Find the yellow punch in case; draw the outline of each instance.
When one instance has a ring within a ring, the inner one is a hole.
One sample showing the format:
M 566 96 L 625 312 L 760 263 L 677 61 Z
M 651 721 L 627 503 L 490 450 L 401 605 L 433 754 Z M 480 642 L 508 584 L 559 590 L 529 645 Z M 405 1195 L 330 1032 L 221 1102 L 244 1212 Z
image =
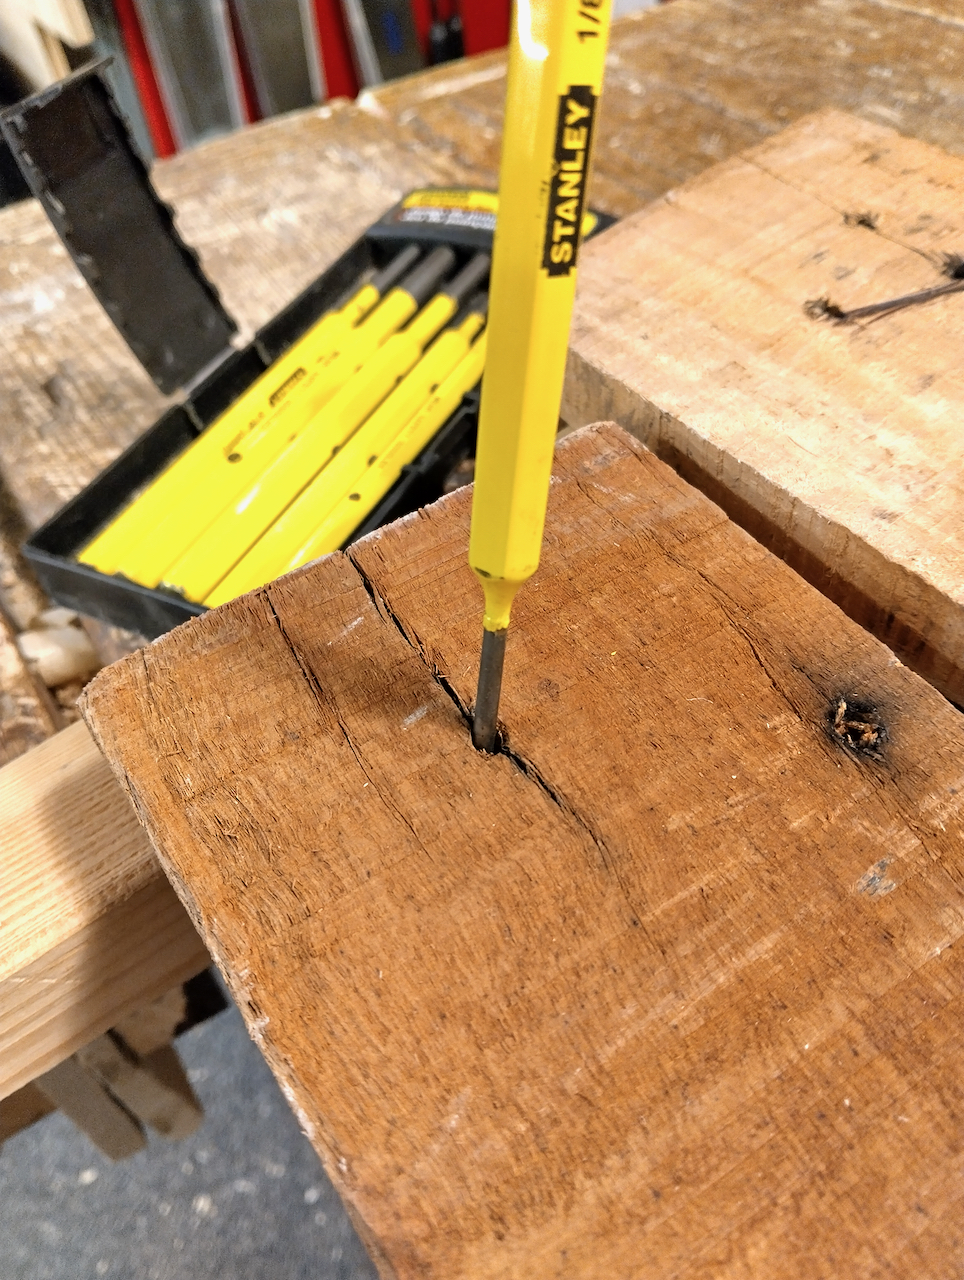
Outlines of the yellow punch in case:
M 474 453 L 479 379 L 487 345 L 488 270 L 498 209 L 496 194 L 462 187 L 420 189 L 405 196 L 244 346 L 233 339 L 237 327 L 156 194 L 102 76 L 97 64 L 15 106 L 23 170 L 67 248 L 134 353 L 172 402 L 160 419 L 26 542 L 24 552 L 49 595 L 61 604 L 152 638 L 215 605 L 438 498 L 449 475 Z M 68 173 L 43 138 L 90 134 L 106 152 L 74 157 Z M 114 239 L 104 233 L 103 208 L 122 200 L 125 221 Z M 612 220 L 585 214 L 584 234 Z M 110 171 L 111 190 L 98 191 L 101 174 Z

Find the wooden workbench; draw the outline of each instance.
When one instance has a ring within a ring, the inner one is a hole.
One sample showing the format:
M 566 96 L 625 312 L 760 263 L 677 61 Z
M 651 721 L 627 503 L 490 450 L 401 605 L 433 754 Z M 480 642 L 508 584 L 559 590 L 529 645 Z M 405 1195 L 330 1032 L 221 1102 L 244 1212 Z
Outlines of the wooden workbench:
M 675 0 L 614 23 L 591 198 L 612 214 L 628 214 L 676 184 L 821 106 L 836 106 L 963 154 L 964 127 L 957 109 L 960 67 L 964 61 L 964 2 L 951 0 L 896 6 L 884 0 L 836 0 L 830 3 L 762 0 Z M 365 94 L 356 105 L 343 102 L 290 115 L 232 135 L 155 166 L 156 183 L 177 211 L 179 226 L 247 333 L 265 321 L 337 256 L 356 235 L 407 189 L 422 183 L 464 181 L 496 184 L 505 59 L 497 54 L 429 72 Z M 40 524 L 153 421 L 164 403 L 85 286 L 35 202 L 0 211 L 0 393 L 5 409 L 0 438 L 0 471 L 29 526 Z
M 834 3 L 766 3 L 760 0 L 673 0 L 672 4 L 618 22 L 614 26 L 592 197 L 598 206 L 621 216 L 807 112 L 831 104 L 964 155 L 964 127 L 956 110 L 964 51 L 964 4 L 951 0 L 897 6 L 885 0 L 838 0 Z M 491 55 L 389 85 L 354 104 L 340 102 L 259 125 L 156 166 L 158 185 L 246 334 L 262 323 L 338 255 L 355 236 L 406 189 L 422 183 L 467 181 L 495 184 L 504 78 L 502 55 Z M 0 390 L 4 411 L 0 432 L 0 483 L 24 528 L 39 525 L 152 422 L 165 403 L 102 313 L 34 201 L 0 212 Z M 56 726 L 56 718 L 13 657 L 3 665 L 3 730 L 24 745 Z

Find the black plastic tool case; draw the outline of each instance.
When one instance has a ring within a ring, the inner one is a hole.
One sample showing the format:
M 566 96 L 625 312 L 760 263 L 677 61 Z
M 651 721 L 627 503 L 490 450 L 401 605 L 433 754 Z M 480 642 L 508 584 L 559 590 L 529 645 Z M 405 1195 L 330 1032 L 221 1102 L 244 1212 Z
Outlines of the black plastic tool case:
M 178 236 L 170 209 L 159 199 L 100 73 L 108 61 L 103 59 L 1 114 L 0 125 L 28 181 L 89 284 L 136 355 L 163 392 L 184 388 L 184 397 L 27 541 L 23 551 L 47 593 L 61 605 L 153 638 L 205 610 L 205 606 L 92 569 L 74 558 L 84 545 L 310 327 L 367 269 L 381 269 L 406 243 L 450 244 L 462 264 L 478 250 L 491 251 L 495 215 L 461 208 L 455 191 L 440 193 L 437 209 L 422 199 L 414 209 L 404 201 L 388 212 L 241 350 L 229 345 L 236 328 L 192 250 Z M 352 536 L 352 540 L 439 497 L 446 474 L 474 452 L 478 389 L 470 393 L 428 446 Z M 614 220 L 600 214 L 596 231 Z

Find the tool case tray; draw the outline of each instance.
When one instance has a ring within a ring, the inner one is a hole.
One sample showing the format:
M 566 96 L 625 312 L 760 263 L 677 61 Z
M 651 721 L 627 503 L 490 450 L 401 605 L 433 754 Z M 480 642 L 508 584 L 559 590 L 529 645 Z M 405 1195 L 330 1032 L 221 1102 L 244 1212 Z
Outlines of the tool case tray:
M 228 355 L 215 371 L 170 409 L 24 543 L 23 552 L 46 592 L 59 604 L 153 639 L 206 610 L 204 606 L 158 589 L 150 589 L 117 575 L 106 575 L 75 559 L 84 546 L 237 399 L 239 395 L 320 318 L 365 270 L 382 268 L 404 245 L 405 239 L 393 234 L 382 238 L 374 227 L 256 334 L 247 346 Z M 474 450 L 479 396 L 477 389 L 469 393 L 433 439 L 348 540 L 351 541 L 440 497 L 445 477 Z M 464 264 L 476 249 L 433 236 L 431 244 L 450 243 Z
M 22 550 L 44 589 L 57 603 L 152 639 L 206 610 L 204 605 L 97 570 L 76 560 L 79 552 L 367 272 L 381 270 L 406 244 L 453 249 L 459 270 L 475 253 L 492 251 L 497 205 L 495 193 L 455 187 L 417 190 L 406 195 L 240 350 L 231 344 L 237 326 L 203 272 L 196 254 L 179 236 L 171 210 L 159 197 L 102 75 L 110 59 L 101 59 L 0 114 L 0 128 L 27 180 L 84 277 L 147 372 L 165 394 L 179 389 L 183 397 L 111 464 L 27 540 Z M 429 444 L 349 538 L 349 542 L 440 497 L 448 474 L 474 452 L 479 400 L 478 387 L 468 394 Z M 592 211 L 587 234 L 594 234 L 616 220 Z

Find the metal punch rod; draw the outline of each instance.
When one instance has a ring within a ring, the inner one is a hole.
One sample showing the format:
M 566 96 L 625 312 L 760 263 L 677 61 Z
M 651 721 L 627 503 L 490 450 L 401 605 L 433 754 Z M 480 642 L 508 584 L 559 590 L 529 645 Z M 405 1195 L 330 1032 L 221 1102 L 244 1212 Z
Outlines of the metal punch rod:
M 472 725 L 472 741 L 477 750 L 491 754 L 496 750 L 497 730 L 497 718 L 500 698 L 508 628 L 497 631 L 483 630 L 483 636 L 477 692 Z

